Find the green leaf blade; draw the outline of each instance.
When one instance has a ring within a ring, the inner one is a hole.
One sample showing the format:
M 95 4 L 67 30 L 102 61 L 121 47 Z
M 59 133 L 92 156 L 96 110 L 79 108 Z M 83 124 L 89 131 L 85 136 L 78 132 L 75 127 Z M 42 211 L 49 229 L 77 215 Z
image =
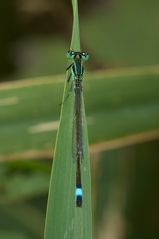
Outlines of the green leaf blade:
M 73 148 L 74 140 L 73 136 L 74 114 L 74 107 L 75 99 L 74 90 L 70 91 L 72 82 L 66 82 L 65 85 L 61 114 L 60 125 L 56 142 L 53 167 L 51 179 L 46 221 L 45 234 L 45 239 L 59 238 L 72 239 L 74 238 L 79 239 L 92 239 L 91 212 L 91 207 L 90 170 L 88 147 L 88 142 L 87 129 L 83 96 L 82 97 L 81 111 L 82 113 L 82 123 L 83 157 L 81 164 L 81 168 L 83 195 L 83 199 L 82 208 L 77 208 L 75 199 L 76 179 L 76 163 L 73 154 Z M 73 14 L 73 27 L 71 45 L 71 50 L 80 51 L 80 35 L 79 30 L 78 7 L 78 3 L 76 0 L 72 0 Z M 67 77 L 69 73 L 65 76 Z
M 84 239 L 91 238 L 91 209 L 90 204 L 91 200 L 90 193 L 90 170 L 88 148 L 88 142 L 86 122 L 85 115 L 84 104 L 82 104 L 83 124 L 84 128 L 83 133 L 84 157 L 81 165 L 83 188 L 83 204 L 82 208 L 77 208 L 75 200 L 75 182 L 76 164 L 73 158 L 72 151 L 72 133 L 73 127 L 74 105 L 74 92 L 71 92 L 69 97 L 63 105 L 61 115 L 60 125 L 55 149 L 55 154 L 52 174 L 51 179 L 50 190 L 46 223 L 45 239 L 58 238 L 75 238 L 79 239 L 86 238 Z M 67 87 L 65 95 L 67 95 L 68 89 Z
M 75 51 L 79 51 L 81 50 L 80 45 L 80 38 L 79 23 L 78 8 L 78 4 L 77 0 L 72 0 L 73 16 L 73 27 L 72 34 L 71 45 L 71 49 Z

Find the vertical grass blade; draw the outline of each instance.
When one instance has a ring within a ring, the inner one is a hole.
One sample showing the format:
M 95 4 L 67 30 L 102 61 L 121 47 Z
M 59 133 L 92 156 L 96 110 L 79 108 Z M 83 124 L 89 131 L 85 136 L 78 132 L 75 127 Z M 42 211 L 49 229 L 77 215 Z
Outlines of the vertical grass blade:
M 81 50 L 80 47 L 80 35 L 79 24 L 78 9 L 78 4 L 77 0 L 72 0 L 73 17 L 73 27 L 72 34 L 71 45 L 71 49 L 75 51 L 79 51 Z
M 83 196 L 83 203 L 82 208 L 76 207 L 75 198 L 76 167 L 76 163 L 73 157 L 73 137 L 74 105 L 75 96 L 74 94 L 74 90 L 70 91 L 70 85 L 66 81 L 64 89 L 64 94 L 63 98 L 64 100 L 69 93 L 69 96 L 65 102 L 62 105 L 60 120 L 60 125 L 57 136 L 54 155 L 54 159 L 50 182 L 50 186 L 49 193 L 47 211 L 45 229 L 45 239 L 63 239 L 92 239 L 92 225 L 91 202 L 91 197 L 90 168 L 88 148 L 88 143 L 87 126 L 86 121 L 84 104 L 83 95 L 82 96 L 82 105 L 83 149 L 83 159 L 81 169 L 82 176 Z M 76 0 L 72 0 L 73 12 L 73 30 L 72 35 L 71 48 L 75 51 L 80 51 L 80 36 L 79 31 L 78 8 L 78 4 Z

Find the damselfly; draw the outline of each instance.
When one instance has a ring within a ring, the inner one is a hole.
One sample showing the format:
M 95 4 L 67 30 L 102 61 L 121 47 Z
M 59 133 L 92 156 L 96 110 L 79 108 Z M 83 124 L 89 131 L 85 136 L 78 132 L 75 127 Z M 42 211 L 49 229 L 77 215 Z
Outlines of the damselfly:
M 73 60 L 73 63 L 66 69 L 69 70 L 70 68 L 70 73 L 67 80 L 69 83 L 70 79 L 72 80 L 70 89 L 72 89 L 72 85 L 74 87 L 75 97 L 75 106 L 73 130 L 74 137 L 73 140 L 76 141 L 72 143 L 75 145 L 75 152 L 76 172 L 76 186 L 75 190 L 76 204 L 77 207 L 82 207 L 83 190 L 82 190 L 81 169 L 81 161 L 83 157 L 82 132 L 82 116 L 81 109 L 82 105 L 81 101 L 82 83 L 84 71 L 84 66 L 83 68 L 82 61 L 88 60 L 89 56 L 87 52 L 76 52 L 71 50 L 67 52 L 67 58 Z

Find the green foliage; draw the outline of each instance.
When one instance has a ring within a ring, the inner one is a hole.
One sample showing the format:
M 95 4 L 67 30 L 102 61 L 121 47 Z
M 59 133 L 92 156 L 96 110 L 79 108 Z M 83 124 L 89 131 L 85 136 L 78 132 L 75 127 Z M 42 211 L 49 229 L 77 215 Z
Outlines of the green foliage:
M 28 200 L 38 196 L 42 195 L 48 191 L 49 182 L 49 177 L 50 169 L 49 171 L 50 164 L 45 163 L 36 161 L 38 162 L 30 161 L 28 159 L 27 163 L 23 162 L 21 163 L 18 161 L 11 162 L 5 163 L 1 163 L 0 176 L 1 179 L 0 184 L 0 188 L 3 192 L 0 197 L 0 205 L 12 203 L 17 203 L 27 199 Z
M 159 6 L 159 2 L 156 0 L 152 0 L 152 2 L 145 0 L 133 0 L 123 0 L 121 1 L 110 1 L 110 7 L 103 6 L 99 6 L 101 7 L 96 9 L 98 10 L 88 11 L 86 17 L 83 19 L 81 24 L 82 28 L 82 34 L 84 42 L 89 42 L 89 48 L 93 50 L 93 52 L 96 56 L 96 59 L 102 60 L 106 67 L 133 66 L 137 66 L 152 65 L 159 64 L 159 54 L 156 53 L 159 52 L 159 45 L 158 47 L 159 37 L 158 25 L 159 17 L 158 10 Z
M 0 237 L 8 239 L 14 238 L 23 239 L 37 239 L 42 238 L 44 225 L 44 217 L 46 205 L 44 206 L 45 203 L 44 196 L 47 193 L 49 184 L 49 175 L 48 170 L 51 166 L 47 162 L 30 161 L 29 160 L 26 162 L 20 162 L 18 161 L 1 163 L 0 172 L 0 233 Z
M 141 69 L 129 71 L 119 71 L 108 74 L 104 71 L 102 74 L 96 73 L 90 74 L 86 73 L 86 79 L 83 83 L 88 122 L 89 140 L 91 144 L 120 137 L 154 129 L 159 128 L 159 115 L 158 111 L 159 99 L 159 76 L 153 68 L 147 70 Z M 52 152 L 52 142 L 55 142 L 56 132 L 56 128 L 45 129 L 34 133 L 30 131 L 31 128 L 44 123 L 49 123 L 53 121 L 58 122 L 60 106 L 63 83 L 64 76 L 58 76 L 60 77 L 41 78 L 28 81 L 23 81 L 20 88 L 18 88 L 19 83 L 14 83 L 14 88 L 5 89 L 1 88 L 0 101 L 7 98 L 12 98 L 16 96 L 18 100 L 17 104 L 13 105 L 1 105 L 0 124 L 0 156 L 10 155 L 16 159 L 18 153 L 29 150 L 42 151 L 47 151 L 51 156 Z M 28 87 L 23 86 L 28 83 Z
M 159 102 L 159 77 L 157 68 L 137 69 L 136 70 L 114 71 L 111 73 L 106 72 L 87 74 L 87 78 L 84 83 L 85 102 L 87 111 L 89 131 L 89 138 L 91 143 L 97 143 L 141 132 L 159 128 L 159 116 L 158 112 Z M 134 195 L 127 205 L 128 211 L 128 220 L 130 221 L 135 233 L 151 235 L 148 239 L 153 238 L 155 233 L 157 233 L 156 224 L 152 224 L 150 213 L 153 204 L 153 198 L 157 197 L 155 182 L 159 180 L 156 172 L 158 168 L 156 161 L 158 158 L 158 146 L 153 146 L 153 142 L 150 147 L 146 144 L 130 147 L 129 149 L 115 150 L 103 153 L 101 161 L 91 160 L 95 170 L 93 170 L 93 198 L 95 213 L 95 231 L 99 233 L 102 229 L 104 212 L 109 209 L 108 199 L 120 201 L 118 195 L 114 194 L 110 197 L 109 193 L 112 189 L 117 190 L 125 182 L 131 181 L 131 174 L 133 178 L 134 185 L 129 192 L 125 186 L 123 189 L 126 200 L 129 194 Z M 57 120 L 59 112 L 58 106 L 61 101 L 60 96 L 62 92 L 63 76 L 57 77 L 34 79 L 15 83 L 5 89 L 1 87 L 0 100 L 17 96 L 20 101 L 14 105 L 1 105 L 0 124 L 0 145 L 1 155 L 11 157 L 18 152 L 31 149 L 42 150 L 49 150 L 51 156 L 52 150 L 51 140 L 55 139 L 55 135 L 56 131 L 46 131 L 39 133 L 31 134 L 28 130 L 30 127 L 44 122 L 52 121 L 52 118 Z M 49 167 L 38 162 L 13 162 L 9 170 L 7 169 L 9 165 L 1 168 L 0 177 L 1 175 L 1 201 L 3 210 L 8 207 L 15 207 L 14 214 L 5 213 L 0 212 L 0 231 L 2 236 L 7 237 L 11 236 L 30 239 L 41 238 L 41 236 L 34 237 L 38 232 L 31 233 L 29 227 L 21 224 L 21 218 L 14 226 L 13 222 L 18 210 L 16 204 L 30 203 L 28 199 L 35 198 L 36 202 L 31 211 L 24 208 L 23 221 L 27 214 L 37 222 L 34 218 L 35 213 L 34 208 L 37 204 L 41 195 L 46 195 L 48 188 Z M 137 214 L 136 206 L 140 209 L 141 215 L 145 209 L 147 220 L 142 220 Z M 147 196 L 147 189 L 152 196 L 150 205 L 147 200 L 144 207 L 142 202 Z M 64 166 L 66 166 L 65 159 L 59 171 L 60 176 L 64 174 Z M 65 106 L 66 108 L 71 102 L 72 93 L 66 102 Z M 39 228 L 39 224 L 33 223 L 35 227 L 35 232 Z M 44 218 L 45 210 L 44 199 L 42 216 Z M 33 169 L 27 173 L 23 175 L 23 170 Z M 141 179 L 145 182 L 145 186 L 140 186 Z M 141 231 L 136 222 L 137 217 L 141 227 Z M 152 177 L 147 174 L 150 169 Z M 125 167 L 128 167 L 127 172 L 123 171 Z M 138 179 L 135 180 L 136 174 L 137 169 Z M 43 230 L 44 224 L 41 224 L 40 228 Z M 139 185 L 138 192 L 137 190 L 135 185 Z M 137 198 L 140 192 L 141 199 Z M 22 157 L 26 154 L 22 154 L 18 157 Z M 2 225 L 5 219 L 6 225 Z M 136 162 L 140 161 L 142 166 Z M 69 118 L 68 123 L 71 128 Z M 12 233 L 8 234 L 9 229 Z M 8 227 L 7 231 L 3 229 Z M 15 170 L 17 167 L 20 171 Z M 127 176 L 131 173 L 130 178 Z M 66 139 L 64 143 L 68 143 Z M 115 181 L 113 185 L 111 181 Z
M 23 239 L 23 238 L 27 239 L 31 238 L 42 238 L 44 223 L 43 214 L 40 212 L 41 211 L 29 203 L 24 202 L 19 204 L 15 204 L 17 203 L 11 204 L 1 205 L 0 208 L 1 221 L 0 224 L 0 236 L 8 239 L 15 238 Z
M 95 170 L 94 180 L 96 191 L 95 199 L 100 201 L 100 203 L 96 203 L 94 211 L 95 224 L 94 222 L 96 234 L 94 238 L 100 238 L 101 233 L 105 235 L 108 233 L 115 235 L 119 232 L 127 238 L 133 239 L 134 238 L 138 239 L 141 238 L 146 239 L 157 238 L 159 237 L 158 224 L 158 212 L 157 208 L 159 197 L 158 184 L 159 176 L 158 172 L 159 168 L 159 149 L 158 151 L 159 144 L 159 140 L 136 145 L 134 145 L 102 153 L 98 161 L 98 170 Z

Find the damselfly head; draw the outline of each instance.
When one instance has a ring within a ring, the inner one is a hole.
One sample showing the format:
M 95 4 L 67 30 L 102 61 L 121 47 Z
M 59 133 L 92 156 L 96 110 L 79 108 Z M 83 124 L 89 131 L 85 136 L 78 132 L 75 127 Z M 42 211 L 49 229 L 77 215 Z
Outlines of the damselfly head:
M 67 58 L 69 59 L 73 59 L 77 58 L 78 60 L 78 58 L 84 60 L 85 61 L 89 59 L 89 54 L 86 52 L 76 52 L 72 50 L 71 50 L 67 52 Z

